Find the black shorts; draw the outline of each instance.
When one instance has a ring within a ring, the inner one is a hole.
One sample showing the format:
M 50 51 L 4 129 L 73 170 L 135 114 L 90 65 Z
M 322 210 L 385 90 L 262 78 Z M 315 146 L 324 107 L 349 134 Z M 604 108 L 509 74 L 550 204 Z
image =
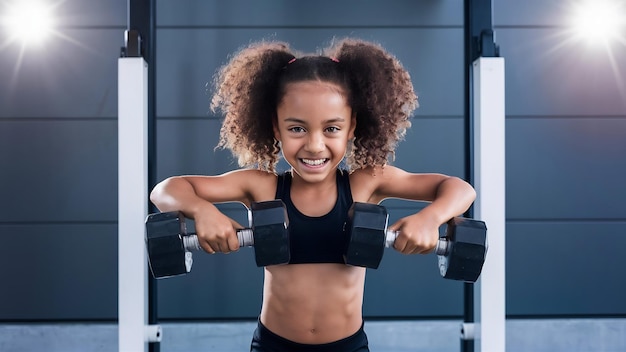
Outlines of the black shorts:
M 336 352 L 369 352 L 367 337 L 362 326 L 355 334 L 340 340 L 334 342 L 322 344 L 302 344 L 294 342 L 277 335 L 269 330 L 259 321 L 256 329 L 254 333 L 251 345 L 250 352 Z

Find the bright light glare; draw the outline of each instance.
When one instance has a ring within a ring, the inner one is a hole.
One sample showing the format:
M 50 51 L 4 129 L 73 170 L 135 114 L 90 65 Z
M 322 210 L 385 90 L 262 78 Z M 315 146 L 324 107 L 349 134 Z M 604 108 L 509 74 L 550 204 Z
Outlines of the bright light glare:
M 10 34 L 11 41 L 21 41 L 24 45 L 39 44 L 43 42 L 54 30 L 54 22 L 53 18 L 52 7 L 40 1 L 30 0 L 19 0 L 9 6 L 7 13 L 3 17 L 2 22 Z
M 574 10 L 572 21 L 572 26 L 577 37 L 590 43 L 599 43 L 606 44 L 610 41 L 621 38 L 625 30 L 625 22 L 626 8 L 623 0 L 586 0 L 577 4 Z

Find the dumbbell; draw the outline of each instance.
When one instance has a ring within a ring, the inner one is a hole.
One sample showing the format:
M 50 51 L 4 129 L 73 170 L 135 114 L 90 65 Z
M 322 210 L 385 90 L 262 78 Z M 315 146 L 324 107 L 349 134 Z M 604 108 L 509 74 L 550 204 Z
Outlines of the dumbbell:
M 466 218 L 456 217 L 447 222 L 446 236 L 439 239 L 434 251 L 438 256 L 438 265 L 441 276 L 447 279 L 474 282 L 478 279 L 484 263 L 487 250 L 486 226 L 484 222 Z M 392 247 L 399 234 L 398 231 L 387 230 L 388 216 L 386 209 L 382 206 L 373 204 L 355 202 L 350 208 L 346 225 L 346 231 L 349 231 L 347 248 L 344 258 L 346 264 L 376 269 L 379 265 L 385 248 Z
M 192 252 L 201 250 L 197 235 L 193 233 L 187 233 L 186 220 L 182 213 L 174 211 L 161 213 L 149 214 L 146 220 L 146 244 L 151 272 L 155 278 L 160 278 L 185 274 L 190 272 L 193 263 Z M 260 267 L 288 263 L 290 259 L 287 210 L 282 200 L 269 201 L 252 203 L 248 215 L 250 227 L 236 231 L 240 247 L 254 247 L 256 265 Z

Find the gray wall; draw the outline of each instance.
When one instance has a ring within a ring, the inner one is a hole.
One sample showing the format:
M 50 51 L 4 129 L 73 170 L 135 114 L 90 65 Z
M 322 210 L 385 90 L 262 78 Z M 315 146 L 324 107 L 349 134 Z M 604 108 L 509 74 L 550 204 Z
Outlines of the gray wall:
M 518 317 L 593 316 L 626 316 L 626 276 L 621 268 L 626 266 L 626 188 L 626 69 L 614 63 L 626 62 L 626 45 L 614 45 L 610 53 L 567 40 L 562 26 L 569 2 L 502 0 L 495 3 L 496 40 L 506 61 L 507 146 L 507 314 Z M 41 49 L 30 48 L 21 55 L 18 44 L 5 45 L 0 56 L 0 257 L 0 321 L 113 320 L 117 314 L 117 61 L 126 23 L 126 1 L 64 1 L 56 10 L 63 14 L 61 34 Z M 227 151 L 214 152 L 220 120 L 209 113 L 205 85 L 231 52 L 253 40 L 271 37 L 292 42 L 298 50 L 314 51 L 335 36 L 352 35 L 380 42 L 400 59 L 410 71 L 421 103 L 406 139 L 398 149 L 396 165 L 415 172 L 441 172 L 463 177 L 463 2 L 448 0 L 426 1 L 324 1 L 308 2 L 198 1 L 159 1 L 157 8 L 157 98 L 158 178 L 190 173 L 215 174 L 237 167 Z M 250 250 L 233 255 L 196 255 L 192 274 L 159 282 L 159 316 L 171 319 L 254 318 L 260 307 L 262 270 L 255 267 Z M 462 313 L 462 284 L 440 279 L 433 256 L 402 256 L 388 250 L 380 268 L 368 273 L 364 311 L 367 317 L 427 317 L 458 318 Z M 419 209 L 419 204 L 398 201 L 386 203 L 394 219 Z M 243 210 L 237 206 L 224 207 L 231 216 L 243 218 Z

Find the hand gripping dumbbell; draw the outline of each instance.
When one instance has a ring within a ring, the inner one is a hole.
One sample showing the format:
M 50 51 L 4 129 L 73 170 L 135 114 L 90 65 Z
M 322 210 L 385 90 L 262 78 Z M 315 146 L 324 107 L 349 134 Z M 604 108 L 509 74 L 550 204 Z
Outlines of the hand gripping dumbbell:
M 484 222 L 465 218 L 456 217 L 447 222 L 446 235 L 438 241 L 434 251 L 438 256 L 438 263 L 441 276 L 447 279 L 475 282 L 480 275 L 487 251 L 486 226 Z M 379 205 L 355 202 L 349 210 L 349 218 L 346 224 L 346 231 L 349 231 L 347 248 L 344 258 L 346 264 L 376 269 L 379 265 L 385 248 L 392 247 L 399 234 L 398 231 L 387 230 L 388 216 L 385 208 Z
M 185 217 L 182 212 L 170 212 L 150 214 L 146 220 L 146 243 L 149 263 L 154 278 L 160 278 L 190 273 L 193 262 L 192 252 L 201 250 L 197 235 L 193 233 L 187 233 Z M 240 247 L 253 246 L 257 267 L 289 263 L 290 258 L 288 224 L 287 212 L 284 204 L 280 199 L 262 202 L 252 203 L 248 215 L 250 228 L 236 230 Z

